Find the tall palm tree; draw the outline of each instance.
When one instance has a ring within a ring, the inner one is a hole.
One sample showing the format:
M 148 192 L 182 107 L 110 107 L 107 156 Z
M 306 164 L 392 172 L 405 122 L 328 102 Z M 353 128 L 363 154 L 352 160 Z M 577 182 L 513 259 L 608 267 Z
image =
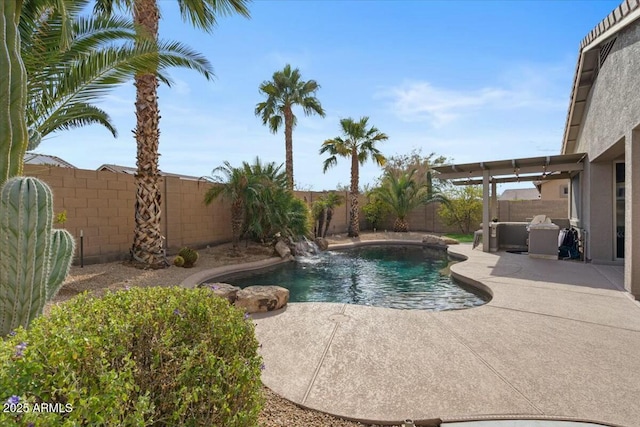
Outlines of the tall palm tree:
M 303 81 L 298 68 L 292 69 L 290 64 L 287 64 L 282 71 L 276 71 L 273 75 L 271 81 L 264 81 L 259 88 L 260 92 L 266 96 L 266 100 L 257 104 L 255 114 L 261 116 L 264 125 L 268 124 L 271 131 L 275 135 L 284 121 L 285 131 L 286 171 L 288 187 L 292 191 L 294 186 L 293 171 L 293 163 L 292 132 L 297 123 L 297 119 L 292 110 L 293 105 L 301 106 L 306 116 L 316 113 L 324 118 L 325 112 L 315 94 L 320 87 L 315 80 Z
M 379 166 L 385 165 L 386 159 L 376 147 L 376 143 L 387 140 L 388 136 L 373 126 L 369 127 L 368 122 L 368 117 L 362 117 L 358 122 L 350 118 L 341 119 L 340 123 L 344 138 L 338 137 L 324 141 L 320 150 L 320 154 L 328 153 L 330 156 L 323 162 L 323 173 L 337 164 L 337 156 L 351 158 L 350 213 L 350 221 L 348 227 L 348 236 L 353 237 L 359 237 L 359 210 L 358 205 L 359 183 L 359 166 L 365 163 L 370 156 Z
M 145 265 L 161 267 L 168 265 L 163 253 L 163 242 L 160 228 L 161 206 L 161 194 L 159 188 L 158 158 L 159 134 L 159 114 L 157 90 L 158 80 L 154 72 L 135 74 L 136 98 L 136 110 L 137 124 L 134 132 L 137 144 L 137 157 L 135 219 L 134 239 L 131 251 L 131 258 Z M 229 15 L 237 13 L 248 18 L 247 0 L 177 0 L 182 17 L 196 27 L 211 32 L 217 22 L 217 15 Z M 157 0 L 96 0 L 95 11 L 110 14 L 115 6 L 124 7 L 132 11 L 135 27 L 155 44 L 158 39 L 158 31 L 160 16 Z
M 157 63 L 159 79 L 170 85 L 171 79 L 163 72 L 169 66 L 182 66 L 195 69 L 206 77 L 210 77 L 212 68 L 205 58 L 179 43 L 159 41 L 157 47 L 149 43 L 135 43 L 137 36 L 132 21 L 121 17 L 86 17 L 80 16 L 90 0 L 25 0 L 20 20 L 21 52 L 27 73 L 27 121 L 30 139 L 27 150 L 35 149 L 43 138 L 54 132 L 92 124 L 101 124 L 117 138 L 117 131 L 108 114 L 93 103 L 114 87 L 133 78 L 135 72 L 150 69 Z

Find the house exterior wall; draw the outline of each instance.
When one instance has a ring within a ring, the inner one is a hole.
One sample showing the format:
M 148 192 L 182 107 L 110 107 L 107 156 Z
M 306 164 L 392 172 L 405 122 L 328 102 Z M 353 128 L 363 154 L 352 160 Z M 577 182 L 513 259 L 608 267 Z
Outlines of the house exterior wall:
M 590 160 L 596 159 L 608 150 L 615 142 L 629 135 L 630 131 L 640 123 L 640 72 L 640 22 L 636 22 L 620 32 L 612 49 L 597 76 L 591 91 L 585 113 L 581 130 L 578 137 L 575 152 L 586 152 Z
M 545 200 L 561 200 L 568 201 L 568 195 L 563 190 L 568 188 L 568 180 L 560 179 L 555 179 L 557 180 L 552 180 L 542 183 L 540 187 L 540 199 Z
M 616 262 L 614 242 L 615 231 L 614 200 L 614 176 L 615 160 L 625 161 L 625 289 L 640 298 L 640 247 L 638 242 L 640 236 L 640 158 L 638 146 L 640 142 L 637 129 L 640 125 L 640 32 L 640 21 L 636 21 L 618 32 L 616 42 L 598 73 L 590 92 L 574 152 L 587 152 L 587 160 L 581 179 L 582 194 L 581 201 L 581 216 L 578 220 L 579 225 L 588 231 L 588 243 L 587 256 L 595 262 L 609 263 Z

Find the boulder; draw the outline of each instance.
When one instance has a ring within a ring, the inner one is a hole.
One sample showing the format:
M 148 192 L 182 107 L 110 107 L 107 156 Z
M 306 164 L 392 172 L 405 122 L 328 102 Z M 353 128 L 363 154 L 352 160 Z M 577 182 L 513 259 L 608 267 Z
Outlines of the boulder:
M 227 299 L 230 303 L 234 303 L 237 298 L 237 294 L 241 289 L 238 287 L 225 283 L 206 283 L 198 286 L 201 287 L 205 287 L 211 289 L 212 292 L 219 297 Z
M 284 241 L 280 240 L 276 243 L 275 248 L 275 250 L 282 259 L 292 259 L 293 257 L 291 250 L 287 244 Z
M 329 245 L 328 240 L 322 237 L 316 237 L 314 240 L 315 243 L 321 251 L 326 251 L 328 248 Z
M 459 241 L 455 239 L 449 237 L 443 236 L 441 237 L 446 245 L 450 245 L 459 244 Z
M 289 299 L 289 290 L 279 286 L 249 286 L 237 292 L 237 297 L 235 302 L 235 306 L 243 309 L 248 313 L 266 312 L 280 309 L 286 305 Z
M 428 245 L 435 246 L 446 246 L 445 240 L 442 237 L 434 235 L 425 235 L 422 240 L 422 242 Z

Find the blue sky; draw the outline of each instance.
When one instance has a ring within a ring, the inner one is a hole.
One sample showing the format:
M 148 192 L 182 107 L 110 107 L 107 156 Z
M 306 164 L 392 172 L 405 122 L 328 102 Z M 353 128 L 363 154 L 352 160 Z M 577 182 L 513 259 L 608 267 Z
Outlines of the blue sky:
M 370 116 L 370 122 L 390 137 L 378 147 L 385 155 L 402 154 L 420 148 L 424 154 L 434 152 L 458 163 L 559 154 L 580 40 L 617 5 L 619 1 L 474 1 L 258 0 L 250 5 L 252 18 L 222 17 L 213 35 L 194 30 L 180 20 L 175 0 L 159 0 L 163 18 L 160 25 L 161 38 L 179 40 L 204 54 L 214 66 L 216 77 L 212 82 L 189 70 L 172 69 L 173 88 L 160 87 L 160 167 L 163 171 L 198 176 L 208 175 L 225 160 L 236 166 L 257 156 L 265 161 L 284 162 L 284 131 L 273 136 L 254 114 L 255 105 L 262 100 L 257 87 L 288 63 L 300 69 L 303 79 L 315 79 L 321 86 L 317 95 L 327 113 L 325 118 L 307 117 L 297 108 L 298 126 L 293 130 L 294 178 L 298 188 L 321 190 L 349 184 L 350 162 L 344 158 L 324 175 L 318 150 L 323 141 L 340 135 L 340 118 Z M 135 166 L 134 113 L 135 92 L 132 83 L 120 87 L 98 104 L 112 116 L 120 135 L 115 140 L 106 129 L 96 126 L 57 133 L 44 141 L 36 152 L 56 155 L 81 168 L 94 169 L 105 163 Z M 381 170 L 370 162 L 361 169 L 361 184 L 372 183 Z

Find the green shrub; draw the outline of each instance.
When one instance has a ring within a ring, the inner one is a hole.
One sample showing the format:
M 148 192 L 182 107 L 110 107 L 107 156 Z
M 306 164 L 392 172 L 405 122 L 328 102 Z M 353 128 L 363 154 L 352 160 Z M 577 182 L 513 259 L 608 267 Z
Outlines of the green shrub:
M 186 268 L 190 268 L 194 266 L 197 261 L 199 257 L 199 253 L 195 250 L 187 247 L 184 247 L 179 251 L 178 256 L 182 257 L 184 261 L 183 266 Z
M 31 412 L 20 414 L 0 412 L 0 426 L 24 426 L 31 422 L 38 426 L 117 426 L 243 426 L 256 425 L 262 402 L 260 376 L 261 360 L 252 322 L 243 317 L 243 313 L 206 289 L 158 288 L 133 288 L 106 295 L 99 299 L 84 294 L 52 310 L 49 316 L 36 319 L 28 330 L 20 329 L 0 343 L 0 402 L 12 401 L 27 405 Z M 66 413 L 35 413 L 36 405 L 41 403 L 58 404 L 57 411 Z
M 183 267 L 185 262 L 184 258 L 182 256 L 178 255 L 174 258 L 173 264 L 178 267 Z

